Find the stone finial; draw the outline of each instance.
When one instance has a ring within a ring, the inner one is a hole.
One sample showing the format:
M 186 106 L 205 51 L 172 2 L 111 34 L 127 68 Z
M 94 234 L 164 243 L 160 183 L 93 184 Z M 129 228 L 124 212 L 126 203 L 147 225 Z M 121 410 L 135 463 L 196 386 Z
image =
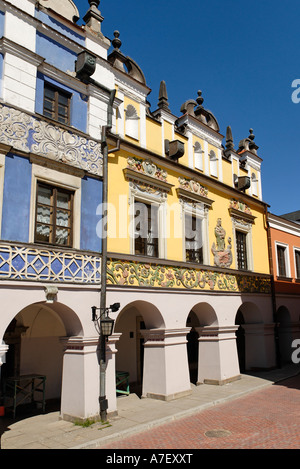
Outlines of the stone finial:
M 168 98 L 167 92 L 166 85 L 165 81 L 161 81 L 160 84 L 159 92 L 159 96 L 158 107 L 167 111 L 170 111 L 169 107 Z
M 120 34 L 119 31 L 115 30 L 113 34 L 114 34 L 114 39 L 112 40 L 112 44 L 115 50 L 119 50 L 122 44 L 121 40 L 119 38 Z
M 90 7 L 83 19 L 88 27 L 92 30 L 97 33 L 101 33 L 101 24 L 104 19 L 101 15 L 101 13 L 98 9 L 99 3 L 100 5 L 100 0 L 89 0 L 89 3 Z
M 226 130 L 226 149 L 229 150 L 234 150 L 234 144 L 232 135 L 232 131 L 230 126 L 228 126 Z

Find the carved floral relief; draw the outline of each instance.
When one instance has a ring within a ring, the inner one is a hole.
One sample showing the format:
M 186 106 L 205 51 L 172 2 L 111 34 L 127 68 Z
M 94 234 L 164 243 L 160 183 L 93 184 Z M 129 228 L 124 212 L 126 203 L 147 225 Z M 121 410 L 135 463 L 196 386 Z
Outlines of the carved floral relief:
M 69 131 L 23 112 L 0 104 L 0 142 L 27 153 L 34 153 L 51 159 L 60 162 L 79 168 L 96 175 L 102 175 L 102 161 L 101 144 L 97 142 L 84 137 L 74 131 Z

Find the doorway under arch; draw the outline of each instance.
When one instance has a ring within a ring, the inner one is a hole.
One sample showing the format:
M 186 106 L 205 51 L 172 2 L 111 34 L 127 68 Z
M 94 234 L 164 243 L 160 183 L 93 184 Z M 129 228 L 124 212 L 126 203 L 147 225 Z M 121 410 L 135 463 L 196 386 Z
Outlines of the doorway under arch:
M 160 312 L 156 306 L 146 301 L 138 300 L 126 305 L 119 314 L 116 320 L 114 331 L 122 334 L 117 345 L 118 352 L 116 355 L 116 371 L 129 373 L 130 392 L 135 393 L 140 397 L 142 394 L 142 390 L 144 371 L 144 339 L 142 331 L 146 329 L 152 329 L 165 327 L 164 321 Z
M 82 330 L 81 322 L 75 312 L 62 303 L 56 302 L 51 303 L 46 301 L 31 304 L 23 308 L 11 321 L 8 325 L 2 338 L 2 342 L 8 346 L 8 350 L 4 359 L 3 364 L 0 369 L 1 376 L 1 391 L 3 394 L 5 380 L 12 376 L 37 375 L 42 375 L 46 377 L 45 395 L 45 399 L 47 403 L 47 410 L 59 409 L 62 389 L 62 383 L 63 349 L 60 339 L 63 337 L 81 334 Z

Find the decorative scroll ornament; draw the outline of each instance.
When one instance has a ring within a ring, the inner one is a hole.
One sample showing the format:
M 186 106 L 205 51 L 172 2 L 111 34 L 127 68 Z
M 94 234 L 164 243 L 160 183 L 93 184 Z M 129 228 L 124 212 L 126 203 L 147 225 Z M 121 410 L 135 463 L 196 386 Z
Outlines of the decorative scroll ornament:
M 26 113 L 0 104 L 0 143 L 6 144 L 17 150 L 20 150 L 26 153 L 33 153 L 86 171 L 95 175 L 102 176 L 102 161 L 101 144 L 97 142 L 84 137 L 78 134 L 74 131 L 69 131 L 27 114 Z
M 162 181 L 167 181 L 167 172 L 156 165 L 149 159 L 145 160 L 142 160 L 135 157 L 129 157 L 127 161 L 128 168 L 154 178 L 158 179 Z
M 208 195 L 208 189 L 203 186 L 198 182 L 193 180 L 189 180 L 179 176 L 178 180 L 181 188 L 194 193 L 202 196 L 203 197 L 207 197 Z
M 232 209 L 237 210 L 243 213 L 250 215 L 252 215 L 252 214 L 251 210 L 247 204 L 242 201 L 238 201 L 234 199 L 231 199 L 229 208 Z
M 232 251 L 231 238 L 228 238 L 228 245 L 226 249 L 225 245 L 225 241 L 226 233 L 222 226 L 222 222 L 221 218 L 218 218 L 217 223 L 215 230 L 216 243 L 217 244 L 213 243 L 211 250 L 214 256 L 214 264 L 218 267 L 230 267 L 233 259 L 232 255 Z

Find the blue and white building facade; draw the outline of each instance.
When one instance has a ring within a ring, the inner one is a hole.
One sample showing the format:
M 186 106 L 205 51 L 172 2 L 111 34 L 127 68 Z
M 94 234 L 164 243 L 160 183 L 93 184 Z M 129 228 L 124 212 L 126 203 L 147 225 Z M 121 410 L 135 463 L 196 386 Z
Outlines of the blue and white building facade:
M 107 124 L 108 91 L 115 86 L 111 67 L 107 61 L 107 52 L 111 42 L 101 34 L 101 22 L 92 15 L 95 2 L 87 2 L 88 15 L 84 27 L 76 24 L 77 9 L 72 1 L 40 0 L 20 0 L 8 1 L 0 0 L 0 299 L 0 360 L 1 384 L 7 374 L 41 374 L 46 376 L 46 400 L 61 399 L 61 416 L 66 419 L 89 417 L 98 414 L 99 374 L 96 350 L 98 337 L 91 319 L 91 305 L 99 306 L 101 255 L 101 238 L 97 232 L 100 216 L 97 210 L 102 200 L 102 170 L 101 127 Z M 103 87 L 85 83 L 76 78 L 75 66 L 78 55 L 85 50 L 91 51 L 96 59 L 94 79 L 101 81 Z M 114 360 L 109 360 L 107 379 L 114 388 L 115 377 Z M 118 334 L 110 337 L 108 352 L 113 358 Z M 115 412 L 116 405 L 113 394 L 109 400 L 109 412 Z

